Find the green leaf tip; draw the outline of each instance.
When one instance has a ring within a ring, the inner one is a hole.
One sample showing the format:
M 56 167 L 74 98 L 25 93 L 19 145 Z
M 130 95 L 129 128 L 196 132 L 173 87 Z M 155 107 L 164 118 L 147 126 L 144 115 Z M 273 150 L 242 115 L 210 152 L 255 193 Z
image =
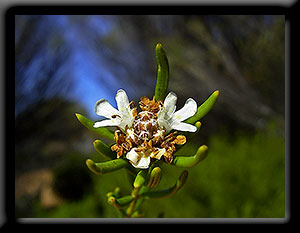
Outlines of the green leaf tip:
M 159 41 L 156 46 L 156 49 L 160 49 L 162 46 L 162 45 Z
M 100 140 L 95 140 L 93 143 L 95 150 L 101 155 L 107 158 L 111 159 L 115 159 L 117 157 L 116 153 L 112 151 L 110 147 Z
M 148 170 L 143 169 L 141 170 L 140 170 L 136 176 L 136 177 L 133 184 L 134 188 L 140 188 L 145 183 L 147 178 L 147 174 Z
M 157 78 L 155 90 L 155 97 L 156 101 L 160 101 L 159 100 L 163 101 L 167 93 L 169 78 L 169 65 L 167 57 L 165 52 L 161 43 L 157 43 L 155 50 L 156 54 L 156 58 L 158 66 L 157 74 Z
M 172 164 L 173 165 L 180 167 L 184 167 L 188 168 L 193 167 L 206 158 L 208 154 L 208 147 L 205 145 L 203 145 L 199 147 L 195 155 L 191 156 L 177 156 L 173 159 Z
M 95 122 L 82 115 L 78 113 L 75 113 L 76 118 L 80 121 L 79 122 L 91 131 L 101 136 L 110 140 L 114 141 L 114 136 L 113 132 L 112 132 L 108 129 L 104 127 L 94 128 L 93 126 Z
M 220 92 L 219 94 L 219 90 L 216 90 L 208 97 L 206 101 L 201 104 L 197 109 L 197 111 L 194 116 L 193 116 L 185 121 L 186 123 L 193 124 L 197 121 L 198 121 L 202 118 L 208 113 L 210 112 L 210 111 L 214 106 L 218 99 Z
M 91 159 L 87 159 L 86 162 L 87 167 L 94 173 L 98 175 L 100 175 L 115 171 L 120 169 L 128 165 L 128 162 L 122 159 L 117 159 L 104 162 L 100 163 L 96 163 L 92 160 Z

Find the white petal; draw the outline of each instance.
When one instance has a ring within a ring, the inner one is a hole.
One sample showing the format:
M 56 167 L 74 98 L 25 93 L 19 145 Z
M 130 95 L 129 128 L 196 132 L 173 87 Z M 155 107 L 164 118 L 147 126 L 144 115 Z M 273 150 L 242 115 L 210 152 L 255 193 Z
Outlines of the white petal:
M 128 97 L 125 91 L 121 89 L 119 90 L 118 90 L 116 95 L 115 98 L 117 103 L 118 109 L 119 111 L 123 113 L 124 112 L 128 112 L 129 108 L 129 102 Z
M 126 158 L 132 162 L 133 164 L 137 164 L 137 163 L 140 159 L 141 155 L 140 155 L 136 152 L 135 151 L 136 147 L 133 148 L 126 154 Z
M 164 101 L 164 105 L 163 109 L 166 111 L 168 115 L 170 115 L 174 112 L 176 108 L 177 96 L 174 92 L 170 92 L 166 97 Z
M 150 161 L 150 157 L 145 155 L 143 152 L 135 152 L 135 149 L 137 148 L 133 148 L 126 154 L 126 158 L 131 161 L 132 165 L 136 168 L 139 168 L 144 169 L 149 167 Z
M 117 93 L 115 98 L 117 103 L 118 109 L 122 116 L 122 121 L 119 127 L 124 131 L 127 124 L 130 128 L 131 127 L 134 120 L 134 118 L 132 114 L 132 110 L 129 109 L 129 102 L 128 97 L 125 91 L 121 89 L 117 91 Z
M 161 148 L 157 148 L 159 151 L 155 156 L 154 153 L 151 153 L 150 157 L 153 158 L 160 160 L 161 156 L 166 152 L 166 149 L 165 148 L 159 149 Z
M 172 129 L 182 131 L 191 132 L 195 132 L 197 131 L 197 127 L 193 125 L 187 123 L 179 122 L 174 122 L 172 125 Z
M 164 127 L 166 131 L 166 133 L 167 133 L 172 130 L 172 129 L 171 125 L 169 121 L 164 119 L 158 118 L 158 123 L 160 127 Z
M 94 123 L 93 127 L 96 128 L 106 126 L 118 126 L 120 124 L 120 120 L 116 119 L 111 119 L 113 120 L 105 120 L 99 121 Z
M 197 111 L 197 103 L 191 98 L 189 98 L 185 103 L 185 105 L 179 110 L 174 113 L 172 117 L 174 121 L 183 121 L 193 116 Z
M 145 157 L 147 156 L 142 156 L 141 158 L 135 166 L 133 163 L 133 165 L 135 168 L 146 169 L 149 167 L 150 162 L 150 158 L 149 156 Z
M 95 111 L 97 115 L 103 116 L 107 118 L 111 118 L 114 115 L 120 115 L 120 112 L 112 106 L 110 104 L 107 100 L 103 99 L 102 99 L 98 101 L 97 100 L 95 107 Z

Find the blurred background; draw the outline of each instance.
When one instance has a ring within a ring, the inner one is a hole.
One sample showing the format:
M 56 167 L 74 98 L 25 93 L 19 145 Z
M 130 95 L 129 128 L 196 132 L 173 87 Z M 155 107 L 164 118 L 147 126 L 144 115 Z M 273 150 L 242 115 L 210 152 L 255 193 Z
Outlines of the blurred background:
M 211 112 L 201 120 L 202 126 L 198 137 L 179 152 L 183 154 L 193 154 L 199 145 L 206 144 L 209 149 L 209 156 L 196 167 L 189 169 L 189 177 L 184 187 L 173 198 L 145 201 L 141 207 L 146 217 L 207 218 L 285 218 L 285 26 L 284 16 L 244 15 L 185 16 L 167 15 L 125 16 L 95 15 L 91 16 L 39 15 L 17 15 L 15 19 L 15 201 L 16 217 L 73 218 L 113 218 L 119 216 L 114 208 L 107 203 L 105 194 L 119 186 L 123 195 L 129 194 L 131 186 L 124 169 L 98 177 L 91 173 L 85 165 L 85 160 L 90 157 L 96 161 L 105 161 L 94 151 L 93 141 L 100 138 L 89 131 L 77 121 L 74 113 L 79 113 L 93 120 L 100 120 L 93 110 L 97 100 L 105 98 L 115 107 L 115 92 L 120 88 L 125 89 L 130 99 L 137 103 L 141 96 L 153 97 L 155 87 L 157 66 L 155 55 L 155 47 L 158 42 L 162 43 L 169 59 L 170 69 L 169 89 L 178 95 L 177 108 L 181 108 L 187 98 L 193 97 L 200 106 L 214 90 L 220 90 L 219 100 Z M 172 186 L 183 169 L 163 164 L 163 174 L 160 189 Z

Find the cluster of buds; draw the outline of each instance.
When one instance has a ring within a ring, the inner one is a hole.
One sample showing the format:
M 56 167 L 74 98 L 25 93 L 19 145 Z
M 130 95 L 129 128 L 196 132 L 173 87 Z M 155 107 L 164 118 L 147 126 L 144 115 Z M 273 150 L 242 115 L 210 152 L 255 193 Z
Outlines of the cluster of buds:
M 175 194 L 183 185 L 187 178 L 188 173 L 185 169 L 179 177 L 175 185 L 168 189 L 161 191 L 151 191 L 152 188 L 157 187 L 161 179 L 161 170 L 159 166 L 159 162 L 163 161 L 168 164 L 186 168 L 193 167 L 201 161 L 207 156 L 207 145 L 200 146 L 194 155 L 186 156 L 180 156 L 176 155 L 176 151 L 187 142 L 192 133 L 197 133 L 201 125 L 199 120 L 207 114 L 211 110 L 219 96 L 219 90 L 212 93 L 207 100 L 198 107 L 196 101 L 191 98 L 187 99 L 183 107 L 176 111 L 177 96 L 173 91 L 167 94 L 167 90 L 169 78 L 169 69 L 167 57 L 160 43 L 156 47 L 156 56 L 158 64 L 157 81 L 155 90 L 155 94 L 151 100 L 145 96 L 140 99 L 138 107 L 132 100 L 130 103 L 126 93 L 123 89 L 118 90 L 115 97 L 117 105 L 117 110 L 105 99 L 98 100 L 95 106 L 95 113 L 107 119 L 95 122 L 77 113 L 76 116 L 81 123 L 89 129 L 103 137 L 111 140 L 115 142 L 111 147 L 99 140 L 94 141 L 94 146 L 97 152 L 111 160 L 97 164 L 89 158 L 86 162 L 89 169 L 96 174 L 103 174 L 124 168 L 134 177 L 132 194 L 121 198 L 118 191 L 107 193 L 108 203 L 117 208 L 124 216 L 129 217 L 138 216 L 137 210 L 142 200 L 149 198 L 156 198 L 169 197 Z M 116 127 L 114 132 L 107 128 L 112 126 Z M 190 133 L 187 137 L 186 131 Z

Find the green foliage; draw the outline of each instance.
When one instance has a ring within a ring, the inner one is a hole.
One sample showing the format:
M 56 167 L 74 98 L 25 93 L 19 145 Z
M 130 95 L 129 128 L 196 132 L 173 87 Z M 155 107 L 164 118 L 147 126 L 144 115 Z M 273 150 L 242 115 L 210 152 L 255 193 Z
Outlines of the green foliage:
M 232 218 L 281 218 L 285 217 L 285 142 L 284 137 L 276 136 L 274 128 L 270 128 L 268 132 L 259 132 L 252 136 L 245 135 L 241 134 L 235 141 L 229 141 L 227 134 L 213 136 L 210 141 L 211 147 L 208 158 L 200 165 L 195 168 L 189 170 L 191 176 L 183 189 L 171 199 L 165 200 L 148 201 L 144 206 L 150 216 L 157 216 L 162 212 L 167 217 Z M 164 177 L 173 177 L 178 171 L 173 167 Z M 195 145 L 184 150 L 192 151 L 196 149 Z M 153 204 L 157 208 L 150 208 Z
M 198 121 L 204 117 L 205 115 L 211 111 L 218 99 L 219 95 L 219 90 L 217 90 L 213 92 L 206 101 L 201 104 L 197 109 L 197 111 L 195 115 L 185 121 L 186 122 L 192 124 L 196 123 Z
M 210 142 L 211 146 L 208 158 L 195 168 L 188 169 L 189 175 L 184 188 L 180 190 L 172 198 L 158 199 L 150 199 L 144 202 L 141 208 L 146 217 L 198 218 L 285 218 L 285 138 L 277 133 L 278 127 L 274 125 L 265 132 L 258 132 L 254 135 L 246 135 L 241 133 L 235 140 L 231 141 L 226 133 L 211 137 Z M 125 170 L 120 170 L 105 176 L 93 176 L 93 192 L 88 193 L 80 202 L 66 202 L 59 207 L 50 211 L 39 210 L 39 217 L 120 217 L 115 209 L 107 203 L 106 193 L 119 186 L 122 195 L 130 192 L 131 182 L 127 179 Z M 179 172 L 184 171 L 179 167 L 162 164 L 163 175 L 159 190 L 169 187 L 169 183 L 175 183 Z M 197 144 L 182 148 L 182 153 L 194 153 L 197 149 Z
M 108 129 L 104 127 L 96 128 L 93 127 L 93 126 L 95 122 L 92 121 L 86 117 L 78 113 L 75 114 L 75 115 L 80 122 L 87 128 L 91 131 L 99 135 L 112 141 L 114 141 L 114 136 L 113 132 L 112 132 Z
M 157 78 L 155 90 L 155 98 L 158 102 L 158 100 L 162 100 L 163 101 L 166 96 L 168 87 L 169 79 L 169 65 L 167 57 L 165 52 L 160 42 L 156 46 L 155 50 L 156 52 L 156 57 L 158 65 L 157 74 Z

